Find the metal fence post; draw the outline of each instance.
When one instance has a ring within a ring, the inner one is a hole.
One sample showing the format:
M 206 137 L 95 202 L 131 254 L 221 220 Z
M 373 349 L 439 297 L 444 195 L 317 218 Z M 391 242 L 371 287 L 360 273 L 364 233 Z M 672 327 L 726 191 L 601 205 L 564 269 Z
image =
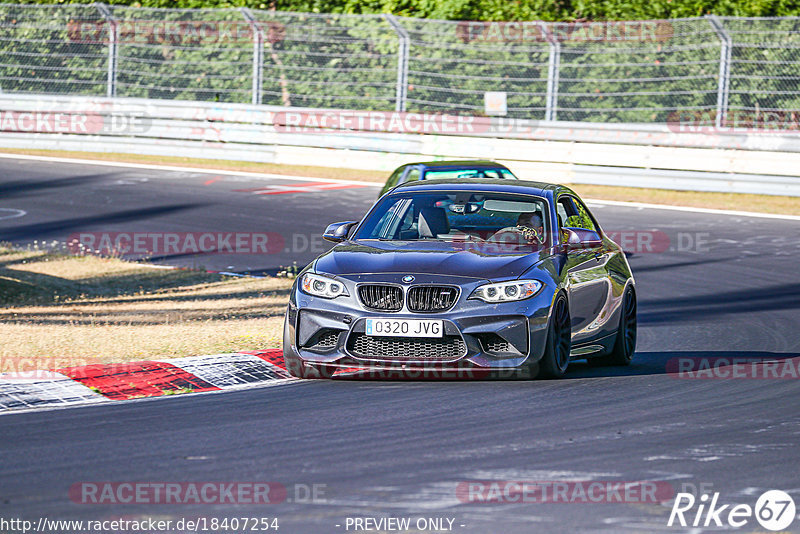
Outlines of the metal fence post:
M 725 117 L 728 107 L 730 80 L 730 70 L 732 47 L 732 40 L 726 31 L 720 19 L 715 15 L 706 15 L 706 16 L 720 41 L 721 50 L 720 57 L 717 103 L 717 109 L 715 119 L 715 125 L 718 129 L 725 124 Z
M 107 97 L 111 98 L 116 97 L 118 50 L 118 23 L 111 13 L 107 6 L 103 3 L 94 3 L 94 5 L 109 25 L 108 71 L 107 76 Z
M 549 30 L 545 23 L 541 23 L 542 30 L 548 42 L 549 46 L 548 77 L 547 82 L 546 99 L 545 120 L 549 121 L 553 121 L 557 120 L 558 93 L 560 65 L 560 44 L 555 37 Z
M 409 49 L 410 39 L 408 33 L 399 22 L 394 15 L 388 14 L 384 14 L 385 18 L 395 31 L 398 37 L 398 61 L 397 74 L 396 97 L 396 112 L 404 112 L 406 108 L 408 77 L 408 71 Z
M 251 104 L 258 105 L 262 103 L 263 71 L 264 32 L 261 26 L 255 18 L 249 8 L 241 7 L 240 11 L 249 24 L 253 33 L 253 41 L 254 47 L 253 52 L 252 95 Z

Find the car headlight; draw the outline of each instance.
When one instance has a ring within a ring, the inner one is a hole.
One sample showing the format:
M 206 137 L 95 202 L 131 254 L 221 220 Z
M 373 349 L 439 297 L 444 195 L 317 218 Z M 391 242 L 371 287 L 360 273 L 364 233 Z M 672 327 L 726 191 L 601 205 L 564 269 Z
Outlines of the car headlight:
M 315 296 L 332 299 L 344 295 L 348 295 L 346 288 L 341 282 L 327 277 L 308 273 L 303 275 L 301 282 L 301 287 L 304 292 Z
M 506 282 L 485 284 L 475 289 L 469 298 L 482 300 L 488 303 L 493 303 L 524 300 L 533 296 L 541 289 L 542 283 L 536 280 L 517 280 Z

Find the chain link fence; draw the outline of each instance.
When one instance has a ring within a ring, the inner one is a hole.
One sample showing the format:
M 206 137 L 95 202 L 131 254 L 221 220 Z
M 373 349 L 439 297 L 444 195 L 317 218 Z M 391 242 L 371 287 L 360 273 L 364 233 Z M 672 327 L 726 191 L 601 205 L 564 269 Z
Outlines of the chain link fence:
M 581 42 L 567 39 L 561 46 L 561 55 L 558 100 L 558 118 L 564 120 L 626 122 L 665 122 L 676 112 L 716 111 L 719 71 L 720 43 L 710 21 L 702 19 L 634 22 L 607 24 L 598 31 L 603 40 Z
M 161 9 L 109 6 L 109 20 L 117 29 L 116 85 L 109 93 L 115 96 L 209 101 L 248 102 L 251 96 L 253 45 L 253 33 L 251 25 L 239 11 L 220 9 Z
M 262 11 L 253 11 L 255 18 L 265 33 L 263 65 L 262 104 L 321 108 L 374 109 L 395 109 L 397 94 L 398 37 L 388 19 L 382 16 L 328 15 Z
M 402 18 L 399 23 L 407 30 L 409 42 L 407 108 L 416 111 L 435 111 L 448 110 L 478 114 L 484 111 L 484 93 L 493 91 L 506 92 L 507 116 L 544 119 L 547 105 L 549 46 L 535 35 L 541 28 L 540 23 L 518 23 L 516 31 L 506 23 L 455 22 Z
M 107 85 L 107 63 L 109 58 L 108 43 L 110 39 L 109 29 L 97 7 L 71 4 L 67 6 L 45 5 L 38 6 L 18 5 L 0 5 L 0 89 L 4 92 L 20 92 L 92 95 L 105 94 Z M 95 39 L 90 41 L 78 39 L 74 29 L 76 20 L 94 29 Z
M 787 112 L 793 114 L 800 114 L 800 17 L 770 19 L 734 18 L 724 19 L 725 28 L 732 42 L 730 61 L 730 94 L 727 108 L 732 112 L 742 112 L 756 114 L 763 112 Z
M 759 121 L 762 116 L 797 125 L 800 103 L 800 18 L 762 18 L 708 17 L 674 20 L 561 23 L 525 22 L 466 22 L 427 20 L 383 15 L 334 15 L 239 9 L 152 9 L 103 5 L 0 5 L 0 91 L 7 93 L 34 93 L 212 101 L 336 109 L 483 114 L 488 112 L 523 119 L 629 123 L 662 123 L 686 119 L 698 126 Z M 502 105 L 487 109 L 487 100 L 499 98 Z

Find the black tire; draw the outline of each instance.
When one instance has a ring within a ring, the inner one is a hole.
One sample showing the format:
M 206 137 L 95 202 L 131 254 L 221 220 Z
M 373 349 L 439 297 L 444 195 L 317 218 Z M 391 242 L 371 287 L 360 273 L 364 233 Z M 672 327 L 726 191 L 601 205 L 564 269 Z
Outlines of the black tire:
M 565 375 L 570 360 L 571 338 L 571 322 L 567 300 L 561 293 L 556 299 L 553 307 L 544 354 L 539 364 L 539 376 L 543 378 L 559 378 Z
M 595 366 L 605 365 L 610 366 L 626 366 L 630 364 L 635 352 L 637 337 L 637 304 L 635 291 L 629 286 L 624 292 L 620 318 L 620 322 L 616 336 L 615 343 L 611 352 L 607 355 L 600 357 L 588 359 L 589 364 Z

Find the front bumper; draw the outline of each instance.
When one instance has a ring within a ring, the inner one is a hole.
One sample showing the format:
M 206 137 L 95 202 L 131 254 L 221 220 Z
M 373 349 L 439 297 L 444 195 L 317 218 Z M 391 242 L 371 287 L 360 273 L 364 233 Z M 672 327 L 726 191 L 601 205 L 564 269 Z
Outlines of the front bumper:
M 294 287 L 286 315 L 284 350 L 304 362 L 349 367 L 392 368 L 462 368 L 507 369 L 538 361 L 543 355 L 553 291 L 546 286 L 535 296 L 524 301 L 490 304 L 468 298 L 472 291 L 486 280 L 459 280 L 460 294 L 456 303 L 449 311 L 434 313 L 412 313 L 405 308 L 399 312 L 381 312 L 369 310 L 362 305 L 355 290 L 355 284 L 362 280 L 340 279 L 348 288 L 350 296 L 327 299 L 311 296 Z M 365 319 L 370 317 L 400 319 L 438 319 L 443 321 L 445 335 L 441 338 L 382 338 L 365 335 Z M 452 278 L 429 275 L 423 279 L 424 283 L 454 283 Z M 370 278 L 370 282 L 389 281 Z

